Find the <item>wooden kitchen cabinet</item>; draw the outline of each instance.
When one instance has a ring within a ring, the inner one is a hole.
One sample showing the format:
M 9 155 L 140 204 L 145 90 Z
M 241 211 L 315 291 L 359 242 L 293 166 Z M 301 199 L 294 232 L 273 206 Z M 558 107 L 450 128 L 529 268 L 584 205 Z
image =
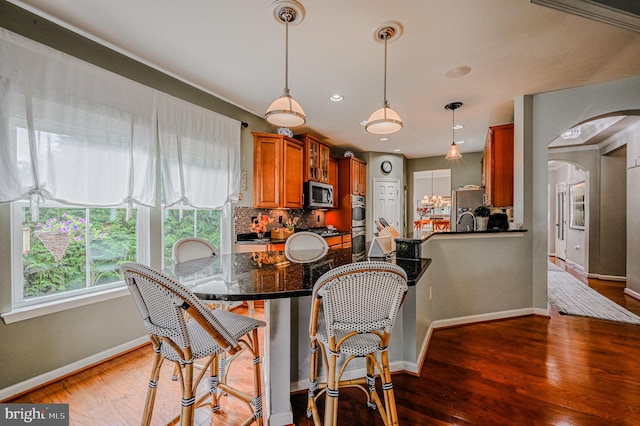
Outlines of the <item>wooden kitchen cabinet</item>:
M 338 160 L 332 157 L 329 158 L 328 177 L 328 181 L 327 183 L 333 186 L 333 206 L 334 208 L 338 206 L 339 192 L 339 180 L 338 182 L 339 176 L 339 171 Z
M 349 194 L 366 196 L 366 163 L 363 162 L 354 157 L 346 157 L 340 160 L 339 169 L 339 180 L 348 179 L 349 181 Z M 344 188 L 341 183 L 340 188 Z
M 330 151 L 330 147 L 311 135 L 304 134 L 296 137 L 304 143 L 305 150 L 304 163 L 304 181 L 315 181 L 325 183 L 329 183 Z
M 513 124 L 505 124 L 507 125 L 494 126 L 490 127 L 484 149 L 484 153 L 482 161 L 482 181 L 485 191 L 485 204 L 489 206 L 500 207 L 507 207 L 513 205 L 513 175 L 514 129 Z
M 303 169 L 304 145 L 299 141 L 282 135 L 261 133 L 251 133 L 254 137 L 254 208 L 303 208 Z

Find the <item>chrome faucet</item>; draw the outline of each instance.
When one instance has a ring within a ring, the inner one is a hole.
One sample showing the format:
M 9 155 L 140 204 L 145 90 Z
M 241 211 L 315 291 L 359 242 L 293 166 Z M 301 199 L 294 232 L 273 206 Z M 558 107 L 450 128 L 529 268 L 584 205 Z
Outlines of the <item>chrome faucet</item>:
M 461 223 L 462 217 L 466 215 L 470 215 L 472 218 L 472 225 L 474 233 L 476 230 L 476 225 L 475 216 L 471 211 L 466 211 L 459 215 L 456 225 L 457 224 L 458 225 Z M 469 226 L 468 224 L 467 227 L 467 231 L 470 231 Z

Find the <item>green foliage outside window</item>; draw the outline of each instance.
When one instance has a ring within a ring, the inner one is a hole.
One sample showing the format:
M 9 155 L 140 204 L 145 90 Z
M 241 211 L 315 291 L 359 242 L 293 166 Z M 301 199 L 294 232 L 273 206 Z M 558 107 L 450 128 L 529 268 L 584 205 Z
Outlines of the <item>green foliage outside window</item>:
M 183 210 L 183 217 L 180 221 L 180 211 L 173 209 L 165 209 L 164 214 L 164 265 L 168 266 L 172 264 L 172 248 L 174 243 L 181 238 L 190 237 L 198 237 L 212 242 L 216 247 L 220 247 L 220 210 Z
M 26 206 L 23 210 L 23 285 L 23 298 L 26 299 L 54 294 L 121 281 L 118 269 L 122 263 L 136 260 L 136 223 L 135 216 L 128 221 L 125 220 L 125 209 L 86 208 L 40 208 L 38 223 L 30 222 L 30 210 Z M 66 240 L 62 247 L 53 248 L 45 246 L 46 238 L 39 237 L 40 233 L 57 234 L 59 238 Z M 64 248 L 67 240 L 69 245 Z M 58 252 L 59 260 L 55 259 Z

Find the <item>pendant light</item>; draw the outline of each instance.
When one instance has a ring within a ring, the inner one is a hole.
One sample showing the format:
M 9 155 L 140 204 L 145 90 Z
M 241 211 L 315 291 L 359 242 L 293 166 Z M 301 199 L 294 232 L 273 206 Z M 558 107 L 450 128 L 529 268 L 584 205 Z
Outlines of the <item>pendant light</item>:
M 306 123 L 306 116 L 300 104 L 291 97 L 288 85 L 288 32 L 289 24 L 293 25 L 301 22 L 304 16 L 304 10 L 300 4 L 292 0 L 278 1 L 274 5 L 274 16 L 280 22 L 285 24 L 285 85 L 283 94 L 270 105 L 265 114 L 265 119 L 270 123 L 277 126 L 287 128 L 300 126 Z
M 385 26 L 377 30 L 375 34 L 376 40 L 384 42 L 384 88 L 383 107 L 372 113 L 366 123 L 365 130 L 369 133 L 377 135 L 382 135 L 391 134 L 401 130 L 403 126 L 403 122 L 399 115 L 394 110 L 390 108 L 387 98 L 386 90 L 387 86 L 387 42 L 398 34 L 398 30 L 392 26 Z
M 445 110 L 452 110 L 452 143 L 447 153 L 446 158 L 450 160 L 457 159 L 461 158 L 462 156 L 455 142 L 455 110 L 463 105 L 462 102 L 453 102 L 445 105 Z

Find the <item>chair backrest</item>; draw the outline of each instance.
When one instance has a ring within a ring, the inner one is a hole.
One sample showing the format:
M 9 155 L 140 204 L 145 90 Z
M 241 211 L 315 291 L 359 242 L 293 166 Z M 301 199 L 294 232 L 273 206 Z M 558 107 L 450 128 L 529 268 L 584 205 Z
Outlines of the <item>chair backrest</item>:
M 240 348 L 238 343 L 230 332 L 213 316 L 211 312 L 189 289 L 167 276 L 144 265 L 130 262 L 122 265 L 120 270 L 146 328 L 150 334 L 170 340 L 181 348 L 186 348 L 192 344 L 187 330 L 184 311 L 188 311 L 190 316 L 211 335 L 221 348 L 233 353 Z
M 193 237 L 186 237 L 175 242 L 172 249 L 172 259 L 174 263 L 178 263 L 196 259 L 209 257 L 218 255 L 219 253 L 218 249 L 211 243 L 204 239 Z
M 351 332 L 365 333 L 374 330 L 382 330 L 390 334 L 399 309 L 403 302 L 408 289 L 407 282 L 407 276 L 404 270 L 396 265 L 385 262 L 367 261 L 340 266 L 322 275 L 314 285 L 310 330 L 310 335 L 315 336 L 319 311 L 323 309 L 324 321 L 328 337 L 333 337 L 335 329 Z
M 306 231 L 304 231 L 295 233 L 286 240 L 285 247 L 285 254 L 288 259 L 294 262 L 300 263 L 313 262 L 325 256 L 329 249 L 328 243 L 325 238 L 315 233 Z

